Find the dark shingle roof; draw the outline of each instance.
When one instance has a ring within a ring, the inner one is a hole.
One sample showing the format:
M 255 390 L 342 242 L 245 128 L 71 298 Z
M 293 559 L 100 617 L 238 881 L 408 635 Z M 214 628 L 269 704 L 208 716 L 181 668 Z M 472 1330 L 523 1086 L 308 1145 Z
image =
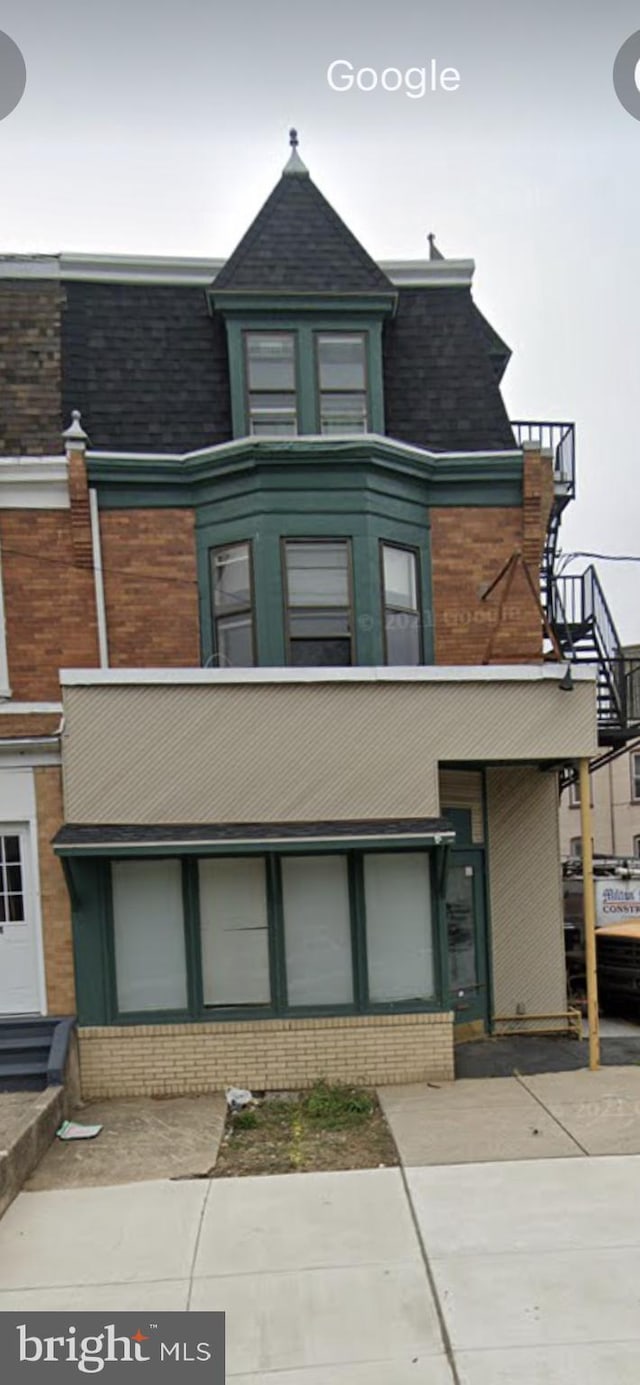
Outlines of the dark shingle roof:
M 437 450 L 499 450 L 513 448 L 515 443 L 501 394 L 486 329 L 490 326 L 475 307 L 469 288 L 463 287 L 401 288 L 395 317 L 384 326 L 384 374 L 386 432 L 395 439 Z
M 209 315 L 205 291 L 198 287 L 72 282 L 66 285 L 67 304 L 62 317 L 63 414 L 67 420 L 73 408 L 80 408 L 92 449 L 183 452 L 227 441 L 231 436 L 230 396 L 224 323 L 218 314 Z
M 301 822 L 144 825 L 87 825 L 65 824 L 53 838 L 53 845 L 58 848 L 143 845 L 220 843 L 244 841 L 271 842 L 316 839 L 393 838 L 410 836 L 427 837 L 439 836 L 454 837 L 454 830 L 450 820 L 443 818 L 365 819 L 305 821 Z
M 214 282 L 216 289 L 263 292 L 359 293 L 394 291 L 387 277 L 359 243 L 308 176 L 293 176 L 284 174 Z

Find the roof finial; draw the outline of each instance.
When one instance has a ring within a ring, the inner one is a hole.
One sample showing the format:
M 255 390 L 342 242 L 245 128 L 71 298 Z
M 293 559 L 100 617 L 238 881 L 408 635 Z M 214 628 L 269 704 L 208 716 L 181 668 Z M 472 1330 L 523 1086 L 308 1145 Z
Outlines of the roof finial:
M 62 436 L 69 448 L 79 450 L 84 450 L 88 437 L 81 423 L 81 415 L 79 409 L 72 409 L 72 424 L 63 432 Z
M 429 256 L 430 260 L 444 260 L 445 256 L 439 250 L 435 243 L 435 234 L 432 232 L 428 234 L 429 250 Z
M 300 157 L 298 150 L 298 133 L 296 129 L 292 127 L 289 132 L 289 141 L 291 148 L 291 153 L 283 172 L 284 176 L 309 176 L 307 169 Z

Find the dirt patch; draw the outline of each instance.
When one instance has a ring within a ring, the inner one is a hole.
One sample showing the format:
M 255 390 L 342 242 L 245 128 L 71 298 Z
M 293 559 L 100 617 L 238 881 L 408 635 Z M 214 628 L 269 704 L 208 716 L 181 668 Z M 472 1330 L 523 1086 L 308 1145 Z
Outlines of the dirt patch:
M 352 1088 L 329 1087 L 320 1084 L 307 1093 L 291 1093 L 268 1097 L 239 1114 L 229 1111 L 213 1177 L 251 1176 L 297 1172 L 332 1171 L 395 1166 L 398 1162 L 396 1147 L 375 1092 Z

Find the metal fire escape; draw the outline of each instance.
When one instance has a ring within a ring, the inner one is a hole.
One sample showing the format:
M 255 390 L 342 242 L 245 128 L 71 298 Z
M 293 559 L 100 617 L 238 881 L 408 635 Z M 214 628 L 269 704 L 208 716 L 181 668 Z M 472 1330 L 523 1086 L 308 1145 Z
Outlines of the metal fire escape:
M 552 452 L 555 488 L 554 501 L 549 519 L 540 573 L 542 603 L 550 626 L 564 656 L 569 662 L 594 665 L 597 670 L 597 707 L 600 744 L 604 747 L 621 747 L 633 737 L 640 735 L 640 663 L 625 658 L 613 619 L 595 568 L 592 564 L 579 575 L 559 574 L 557 570 L 559 530 L 563 511 L 575 494 L 575 425 L 571 423 L 515 421 L 512 425 L 518 445 L 533 442 Z

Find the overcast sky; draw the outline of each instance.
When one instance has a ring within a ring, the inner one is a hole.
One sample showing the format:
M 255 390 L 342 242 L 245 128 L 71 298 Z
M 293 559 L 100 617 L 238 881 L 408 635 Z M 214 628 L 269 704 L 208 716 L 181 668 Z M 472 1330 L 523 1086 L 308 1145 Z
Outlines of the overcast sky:
M 578 430 L 578 497 L 564 518 L 562 548 L 640 554 L 640 490 L 638 482 L 638 326 L 640 322 L 640 123 L 625 113 L 612 88 L 613 61 L 623 41 L 640 26 L 640 8 L 629 0 L 613 0 L 592 9 L 581 0 L 542 0 L 526 5 L 507 0 L 400 0 L 382 5 L 369 0 L 245 0 L 245 4 L 205 0 L 3 0 L 0 27 L 20 45 L 29 74 L 23 102 L 0 125 L 1 250 L 127 252 L 216 256 L 229 253 L 277 179 L 287 155 L 287 128 L 298 125 L 302 156 L 319 186 L 370 252 L 376 257 L 425 257 L 431 229 L 445 254 L 476 259 L 475 300 L 514 350 L 503 389 L 511 417 L 574 419 Z M 430 68 L 431 62 L 460 71 L 460 89 L 412 98 L 403 86 L 396 92 L 331 91 L 326 70 L 337 59 L 359 68 Z M 640 642 L 640 566 L 599 565 L 622 639 Z

